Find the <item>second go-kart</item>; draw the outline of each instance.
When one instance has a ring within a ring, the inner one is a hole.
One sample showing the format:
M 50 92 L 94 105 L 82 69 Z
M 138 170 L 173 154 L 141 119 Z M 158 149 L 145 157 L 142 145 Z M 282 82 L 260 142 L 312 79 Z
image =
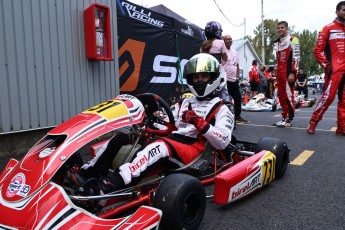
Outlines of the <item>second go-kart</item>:
M 295 106 L 296 108 L 303 107 L 312 107 L 316 102 L 316 98 L 313 97 L 309 98 L 306 99 L 304 94 L 297 95 L 299 94 L 297 93 L 295 93 L 296 97 L 295 98 L 296 105 Z
M 134 186 L 106 194 L 80 195 L 71 183 L 70 172 L 77 170 L 87 159 L 83 159 L 82 149 L 90 149 L 95 153 L 110 138 L 122 132 L 133 132 L 137 138 L 133 143 L 122 147 L 113 162 L 114 169 L 120 165 L 131 160 L 140 144 L 139 139 L 148 139 L 156 135 L 167 135 L 174 129 L 174 120 L 168 105 L 163 99 L 156 95 L 148 93 L 136 96 L 122 95 L 86 110 L 51 130 L 31 148 L 22 160 L 11 159 L 0 175 L 0 228 L 9 229 L 196 229 L 202 221 L 205 212 L 206 202 L 205 185 L 214 184 L 213 199 L 216 204 L 223 205 L 233 202 L 250 194 L 276 179 L 283 177 L 287 169 L 289 158 L 289 149 L 285 141 L 274 138 L 263 138 L 257 143 L 242 141 L 233 137 L 230 145 L 224 150 L 218 150 L 207 144 L 206 150 L 188 165 L 175 169 L 159 168 L 148 175 Z M 159 108 L 169 120 L 164 120 L 152 113 Z M 166 128 L 154 129 L 154 122 Z
M 256 111 L 260 112 L 265 111 L 276 111 L 277 109 L 277 104 L 275 100 L 266 98 L 264 94 L 260 93 L 261 94 L 258 94 L 249 100 L 246 104 L 242 105 L 242 110 L 249 111 Z

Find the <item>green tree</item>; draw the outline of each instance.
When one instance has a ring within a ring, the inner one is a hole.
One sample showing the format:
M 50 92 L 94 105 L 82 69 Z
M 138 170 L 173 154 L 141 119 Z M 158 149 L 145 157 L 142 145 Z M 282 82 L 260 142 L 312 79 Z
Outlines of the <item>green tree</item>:
M 308 75 L 312 75 L 321 73 L 322 71 L 315 59 L 313 55 L 313 51 L 316 43 L 317 35 L 317 31 L 311 32 L 308 30 L 304 30 L 300 33 L 295 31 L 295 26 L 289 25 L 289 33 L 294 36 L 298 36 L 300 43 L 300 55 L 301 53 L 300 65 Z M 276 26 L 279 20 L 268 19 L 264 19 L 264 33 L 265 31 L 264 41 L 265 65 L 274 65 L 276 61 L 273 44 L 275 40 L 279 37 L 276 30 Z M 255 36 L 252 39 L 249 35 L 247 38 L 250 41 L 259 57 L 261 57 L 262 51 L 262 24 L 260 23 L 254 31 Z
M 269 19 L 265 19 L 264 22 L 264 29 L 265 33 L 264 40 L 264 44 L 265 62 L 264 60 L 265 65 L 274 65 L 275 61 L 275 56 L 273 48 L 273 43 L 274 41 L 277 37 L 276 29 L 276 25 L 278 22 L 278 20 Z M 255 38 L 248 37 L 249 41 L 250 41 L 259 57 L 262 58 L 261 56 L 262 52 L 262 24 L 260 23 L 256 28 L 254 31 L 255 36 L 253 37 Z
M 313 52 L 316 42 L 318 33 L 316 32 L 318 31 L 311 32 L 308 30 L 304 30 L 300 33 L 295 34 L 299 38 L 300 44 L 300 53 L 301 57 L 300 61 L 299 66 L 304 68 L 305 73 L 309 75 L 319 74 L 322 73 L 321 67 L 319 66 L 314 57 Z

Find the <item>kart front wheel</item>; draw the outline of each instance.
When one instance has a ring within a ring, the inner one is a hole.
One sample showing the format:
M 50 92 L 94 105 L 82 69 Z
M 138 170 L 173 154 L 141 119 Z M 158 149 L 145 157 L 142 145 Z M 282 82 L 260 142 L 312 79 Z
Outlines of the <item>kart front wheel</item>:
M 278 179 L 283 177 L 287 169 L 287 168 L 289 161 L 289 151 L 290 151 L 287 146 L 286 142 L 280 139 L 274 138 L 268 138 L 266 137 L 259 140 L 257 147 L 255 152 L 257 153 L 263 150 L 267 150 L 273 153 L 276 157 L 275 174 L 275 178 Z
M 162 211 L 163 215 L 160 224 L 160 228 L 165 229 L 197 229 L 203 218 L 206 206 L 206 196 L 204 187 L 199 180 L 192 176 L 184 174 L 171 174 L 164 179 L 158 188 L 155 195 L 153 205 Z

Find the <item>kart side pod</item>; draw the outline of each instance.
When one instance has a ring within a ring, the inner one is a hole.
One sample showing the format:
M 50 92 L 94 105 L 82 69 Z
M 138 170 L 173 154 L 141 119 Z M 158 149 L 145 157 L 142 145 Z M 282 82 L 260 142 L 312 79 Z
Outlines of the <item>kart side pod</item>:
M 269 151 L 264 150 L 244 160 L 233 166 L 227 170 L 219 174 L 215 177 L 214 198 L 214 202 L 222 205 L 230 203 L 243 197 L 257 190 L 263 186 L 267 184 L 273 180 L 275 176 L 275 169 L 276 157 L 273 153 Z

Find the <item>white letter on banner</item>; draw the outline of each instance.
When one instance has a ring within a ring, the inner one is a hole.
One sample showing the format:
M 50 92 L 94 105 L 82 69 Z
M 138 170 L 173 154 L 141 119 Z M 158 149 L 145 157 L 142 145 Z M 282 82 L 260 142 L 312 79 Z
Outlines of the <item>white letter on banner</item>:
M 154 72 L 170 73 L 170 77 L 158 76 L 153 76 L 152 81 L 151 79 L 150 83 L 174 83 L 176 79 L 177 74 L 177 70 L 175 67 L 169 66 L 162 66 L 161 63 L 163 62 L 176 63 L 178 59 L 177 57 L 168 56 L 162 55 L 157 55 L 154 60 L 153 67 Z

